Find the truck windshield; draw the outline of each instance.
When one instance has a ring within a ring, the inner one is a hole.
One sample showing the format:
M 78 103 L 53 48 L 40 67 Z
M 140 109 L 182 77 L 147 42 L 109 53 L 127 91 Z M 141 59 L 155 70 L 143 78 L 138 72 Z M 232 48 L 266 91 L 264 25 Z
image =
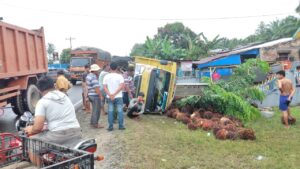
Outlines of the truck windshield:
M 84 67 L 85 65 L 89 65 L 90 63 L 90 59 L 88 58 L 71 58 L 70 66 L 77 67 Z

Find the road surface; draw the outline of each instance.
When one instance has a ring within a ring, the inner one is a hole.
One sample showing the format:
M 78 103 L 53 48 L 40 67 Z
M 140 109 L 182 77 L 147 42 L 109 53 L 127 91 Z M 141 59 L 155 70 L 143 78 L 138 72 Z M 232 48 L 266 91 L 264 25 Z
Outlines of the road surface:
M 17 116 L 15 115 L 11 109 L 5 109 L 4 114 L 3 116 L 0 116 L 0 132 L 15 132 L 15 126 L 14 126 L 16 119 L 17 121 Z M 82 93 L 81 84 L 77 84 L 77 85 L 72 87 L 69 91 L 68 93 L 71 100 L 75 107 L 77 108 L 81 106 Z

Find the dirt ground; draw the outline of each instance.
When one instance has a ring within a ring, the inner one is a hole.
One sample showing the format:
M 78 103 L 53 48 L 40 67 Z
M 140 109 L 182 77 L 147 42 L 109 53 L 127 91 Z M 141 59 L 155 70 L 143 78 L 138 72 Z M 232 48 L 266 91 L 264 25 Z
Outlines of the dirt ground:
M 121 167 L 121 166 L 124 160 L 124 150 L 122 141 L 121 141 L 124 136 L 124 131 L 117 130 L 119 125 L 115 124 L 115 127 L 114 125 L 115 130 L 111 132 L 106 131 L 108 124 L 107 119 L 107 115 L 103 115 L 101 114 L 100 120 L 100 124 L 105 126 L 105 128 L 99 129 L 95 129 L 90 127 L 90 120 L 91 114 L 86 114 L 83 110 L 79 110 L 77 113 L 77 117 L 81 125 L 83 132 L 83 137 L 86 138 L 95 138 L 97 142 L 98 148 L 96 149 L 98 149 L 96 154 L 105 156 L 103 161 L 96 161 L 95 164 L 97 169 L 119 169 L 124 167 Z M 126 123 L 126 118 L 125 121 Z

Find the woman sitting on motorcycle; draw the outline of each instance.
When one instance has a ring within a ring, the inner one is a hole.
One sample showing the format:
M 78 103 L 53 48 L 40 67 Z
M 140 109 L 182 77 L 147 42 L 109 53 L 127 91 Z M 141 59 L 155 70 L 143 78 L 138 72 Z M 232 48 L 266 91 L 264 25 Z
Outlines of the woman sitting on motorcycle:
M 61 145 L 66 145 L 69 141 L 77 139 L 81 139 L 81 129 L 75 113 L 75 109 L 70 99 L 64 93 L 60 91 L 55 89 L 54 82 L 51 77 L 45 76 L 38 81 L 37 86 L 41 93 L 42 97 L 38 102 L 35 109 L 35 113 L 34 122 L 33 126 L 29 126 L 25 128 L 25 132 L 29 135 L 32 140 L 36 139 L 47 142 L 51 143 L 55 143 Z M 33 154 L 31 150 L 30 157 L 31 161 L 40 167 L 40 161 L 37 156 L 37 154 Z M 47 124 L 47 130 L 43 129 L 45 121 Z

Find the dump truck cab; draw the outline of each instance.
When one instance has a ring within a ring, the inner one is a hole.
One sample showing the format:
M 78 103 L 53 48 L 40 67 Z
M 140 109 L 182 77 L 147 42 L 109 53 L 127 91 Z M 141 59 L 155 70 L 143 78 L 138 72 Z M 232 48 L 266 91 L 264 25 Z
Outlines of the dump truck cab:
M 70 68 L 69 70 L 71 75 L 71 78 L 70 78 L 73 85 L 75 85 L 77 81 L 81 81 L 82 79 L 82 74 L 84 73 L 85 69 L 84 67 L 87 65 L 97 64 L 98 65 L 102 68 L 104 65 L 108 65 L 109 64 L 111 60 L 111 56 L 110 53 L 97 48 L 91 47 L 80 47 L 71 51 Z

